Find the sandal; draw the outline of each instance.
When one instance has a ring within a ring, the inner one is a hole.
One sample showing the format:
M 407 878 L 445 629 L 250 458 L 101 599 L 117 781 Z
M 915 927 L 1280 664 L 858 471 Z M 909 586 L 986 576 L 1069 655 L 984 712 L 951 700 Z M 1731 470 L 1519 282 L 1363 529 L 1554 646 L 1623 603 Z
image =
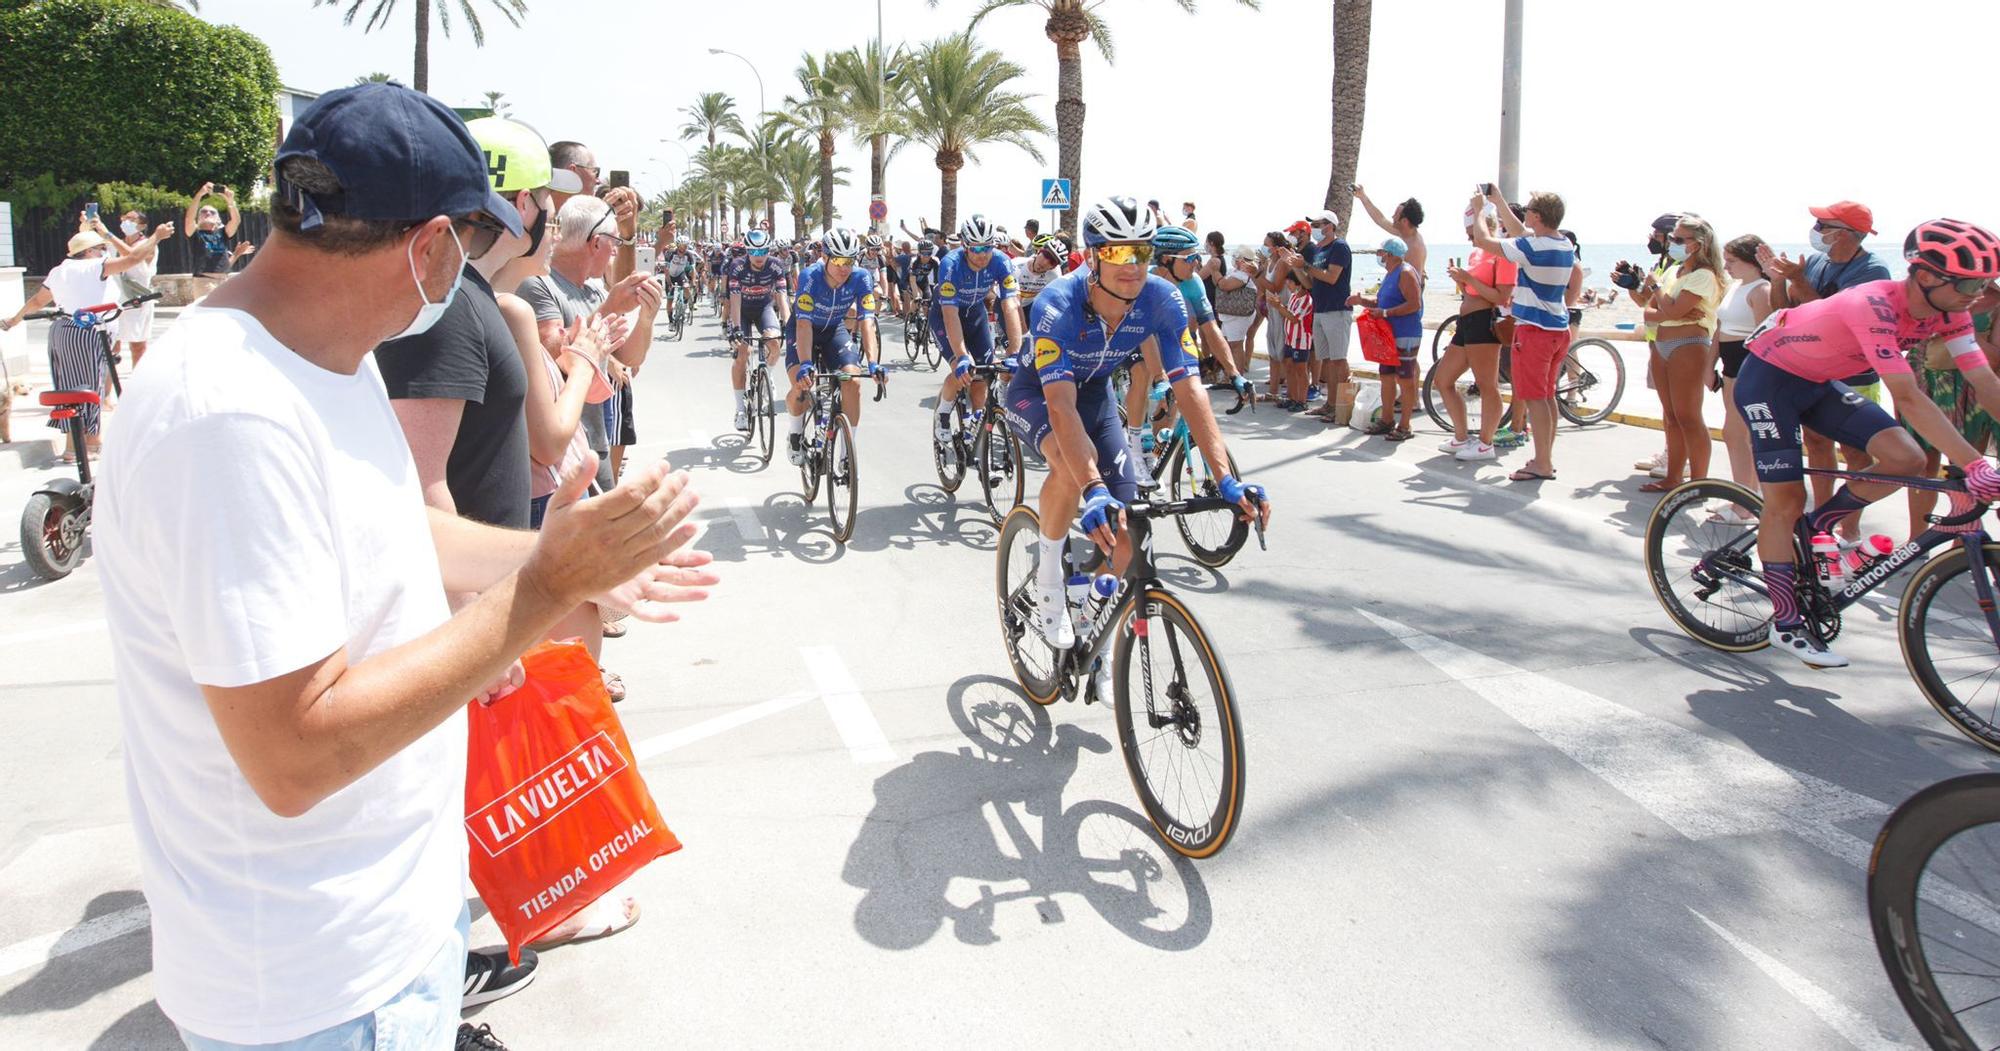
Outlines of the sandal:
M 1385 435 L 1385 440 L 1393 442 L 1399 442 L 1409 440 L 1414 437 L 1413 433 L 1407 428 L 1398 426 Z
M 604 670 L 601 675 L 610 700 L 614 703 L 620 702 L 626 698 L 626 688 L 621 676 L 614 672 Z
M 627 627 L 622 623 L 623 617 L 618 620 L 609 620 L 602 622 L 602 634 L 604 638 L 613 639 L 625 637 L 627 633 Z
M 631 897 L 617 898 L 607 895 L 584 907 L 576 916 L 583 921 L 575 932 L 566 936 L 529 943 L 538 953 L 552 947 L 603 938 L 627 929 L 636 923 L 640 914 L 638 902 Z
M 1547 474 L 1541 474 L 1525 466 L 1511 473 L 1508 477 L 1509 482 L 1537 481 L 1535 482 L 1554 480 L 1555 476 L 1553 471 Z
M 1383 421 L 1379 420 L 1363 430 L 1364 435 L 1371 436 L 1381 436 L 1389 434 L 1393 429 L 1391 425 Z
M 1647 482 L 1637 488 L 1637 492 L 1650 494 L 1659 493 L 1664 493 L 1678 487 L 1680 483 L 1662 479 Z

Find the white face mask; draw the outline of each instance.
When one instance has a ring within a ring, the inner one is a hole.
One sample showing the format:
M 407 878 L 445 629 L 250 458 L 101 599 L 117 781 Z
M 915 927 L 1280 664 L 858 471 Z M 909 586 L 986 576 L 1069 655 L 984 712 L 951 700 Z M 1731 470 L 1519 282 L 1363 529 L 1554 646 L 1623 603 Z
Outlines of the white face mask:
M 1819 229 L 1813 229 L 1809 235 L 1809 245 L 1813 251 L 1825 254 L 1830 250 L 1830 244 Z
M 460 262 L 453 270 L 453 281 L 442 301 L 435 303 L 429 301 L 414 263 L 414 237 L 406 249 L 410 271 L 422 304 L 410 324 L 390 339 L 398 339 L 426 332 L 442 317 L 455 297 L 458 290 L 466 260 L 465 250 L 457 235 L 454 227 L 446 227 L 460 255 Z
M 128 219 L 120 221 L 121 230 L 127 238 L 135 237 L 140 233 L 141 227 L 139 223 Z
M 1686 261 L 1689 251 L 1685 245 L 1674 242 L 1670 242 L 1667 249 L 1667 254 L 1670 259 L 1676 262 Z

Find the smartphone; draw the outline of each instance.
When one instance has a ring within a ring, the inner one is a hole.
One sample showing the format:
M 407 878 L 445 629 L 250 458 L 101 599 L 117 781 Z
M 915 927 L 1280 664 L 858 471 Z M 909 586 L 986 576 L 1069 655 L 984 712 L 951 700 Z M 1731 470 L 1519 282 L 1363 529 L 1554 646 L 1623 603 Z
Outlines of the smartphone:
M 663 214 L 663 223 L 670 224 L 676 220 L 673 208 L 666 208 Z
M 1482 195 L 1491 195 L 1496 191 L 1493 183 L 1479 183 L 1476 191 Z
M 630 174 L 628 170 L 615 170 L 609 171 L 608 185 L 612 187 L 625 187 L 630 185 Z
M 95 221 L 99 218 L 100 212 L 100 205 L 96 202 L 90 202 L 86 204 L 85 211 L 86 218 L 91 221 Z

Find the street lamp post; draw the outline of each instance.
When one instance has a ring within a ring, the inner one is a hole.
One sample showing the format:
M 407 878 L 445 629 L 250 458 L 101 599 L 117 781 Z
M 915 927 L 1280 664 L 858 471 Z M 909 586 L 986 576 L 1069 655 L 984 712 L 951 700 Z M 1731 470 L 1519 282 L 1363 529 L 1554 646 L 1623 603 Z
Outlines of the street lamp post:
M 1522 75 L 1523 0 L 1506 0 L 1503 35 L 1503 69 L 1499 169 L 1500 189 L 1505 200 L 1519 201 L 1520 114 Z
M 729 55 L 743 61 L 751 70 L 756 79 L 759 89 L 759 104 L 758 125 L 760 129 L 766 113 L 764 86 L 760 73 L 754 64 L 746 57 L 738 53 L 724 49 L 714 48 L 708 48 L 708 53 L 712 55 Z M 719 193 L 715 205 L 719 217 Z

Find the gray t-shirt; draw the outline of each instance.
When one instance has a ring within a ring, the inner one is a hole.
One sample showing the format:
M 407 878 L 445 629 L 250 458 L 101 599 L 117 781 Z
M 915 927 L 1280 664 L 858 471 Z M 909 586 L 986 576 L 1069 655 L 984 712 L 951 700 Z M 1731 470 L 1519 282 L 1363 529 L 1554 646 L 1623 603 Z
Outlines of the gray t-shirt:
M 528 278 L 516 293 L 533 308 L 537 321 L 557 321 L 566 327 L 596 311 L 609 294 L 600 279 L 591 279 L 580 286 L 552 270 L 549 274 Z M 608 456 L 610 445 L 605 415 L 600 406 L 586 405 L 580 419 L 590 448 L 599 455 L 598 481 L 601 487 L 608 489 L 612 484 Z

